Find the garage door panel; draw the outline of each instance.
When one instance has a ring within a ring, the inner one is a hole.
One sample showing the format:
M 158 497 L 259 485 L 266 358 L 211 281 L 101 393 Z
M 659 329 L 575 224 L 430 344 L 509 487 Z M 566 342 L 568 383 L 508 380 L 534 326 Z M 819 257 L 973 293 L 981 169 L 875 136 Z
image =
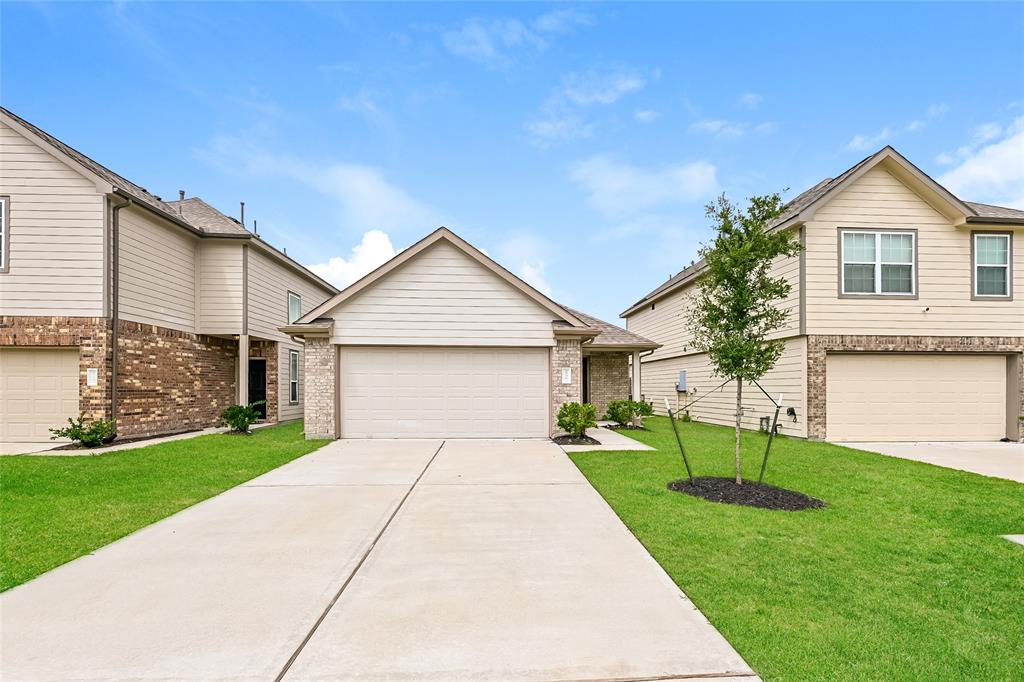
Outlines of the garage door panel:
M 79 412 L 79 352 L 77 348 L 5 348 L 0 349 L 0 441 L 19 442 L 33 442 L 48 441 L 51 435 L 49 429 L 66 423 L 67 418 L 77 416 Z
M 379 437 L 543 437 L 547 435 L 547 386 L 548 358 L 546 349 L 414 349 L 342 348 L 340 378 L 342 437 L 360 438 Z
M 827 359 L 826 431 L 829 439 L 841 441 L 997 440 L 1005 434 L 1006 378 L 1004 356 L 991 355 L 918 354 L 830 354 Z

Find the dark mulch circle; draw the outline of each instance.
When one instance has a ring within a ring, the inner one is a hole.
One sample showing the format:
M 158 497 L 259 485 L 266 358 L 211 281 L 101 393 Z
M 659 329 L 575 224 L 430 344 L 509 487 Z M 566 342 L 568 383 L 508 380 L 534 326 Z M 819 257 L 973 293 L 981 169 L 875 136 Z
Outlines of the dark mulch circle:
M 585 435 L 579 438 L 575 438 L 568 435 L 563 435 L 552 438 L 552 439 L 556 444 L 563 445 L 601 445 L 600 441 Z
M 674 480 L 667 485 L 668 489 L 715 502 L 775 510 L 794 511 L 826 507 L 826 503 L 822 500 L 814 498 L 799 492 L 751 481 L 746 481 L 738 486 L 733 478 L 711 477 L 695 477 L 692 483 L 687 479 Z

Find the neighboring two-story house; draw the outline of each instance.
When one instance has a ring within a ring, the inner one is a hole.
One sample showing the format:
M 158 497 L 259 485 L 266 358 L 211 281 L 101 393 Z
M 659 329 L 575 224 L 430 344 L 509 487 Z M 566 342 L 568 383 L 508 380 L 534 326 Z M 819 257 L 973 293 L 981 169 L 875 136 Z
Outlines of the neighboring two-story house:
M 213 426 L 227 405 L 264 399 L 267 421 L 299 419 L 303 412 L 303 344 L 278 330 L 337 293 L 337 289 L 197 197 L 165 202 L 10 112 L 0 111 L 0 443 L 45 442 L 50 429 L 83 412 L 89 419 L 116 418 L 120 436 L 156 435 Z
M 1024 435 L 1024 372 L 1024 211 L 962 201 L 888 146 L 834 178 L 824 180 L 792 201 L 773 228 L 797 232 L 804 249 L 797 257 L 778 259 L 773 270 L 792 284 L 791 296 L 781 304 L 789 313 L 787 327 L 776 335 L 786 343 L 779 364 L 759 382 L 770 394 L 785 394 L 780 433 L 840 441 L 932 440 L 955 441 L 1017 439 Z M 705 265 L 699 261 L 666 281 L 623 312 L 628 329 L 663 345 L 642 358 L 640 366 L 641 393 L 663 413 L 664 397 L 702 421 L 729 425 L 734 422 L 735 394 L 733 385 L 720 388 L 706 355 L 694 348 L 686 310 Z M 775 410 L 757 389 L 744 390 L 744 427 L 755 428 Z M 677 390 L 681 370 L 686 372 L 685 386 Z

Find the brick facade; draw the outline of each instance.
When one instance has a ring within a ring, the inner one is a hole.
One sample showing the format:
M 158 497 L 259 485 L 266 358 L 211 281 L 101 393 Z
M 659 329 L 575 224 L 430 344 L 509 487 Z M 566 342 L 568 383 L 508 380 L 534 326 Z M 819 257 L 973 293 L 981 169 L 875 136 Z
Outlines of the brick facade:
M 199 335 L 128 321 L 119 321 L 117 432 L 123 436 L 156 435 L 217 425 L 221 411 L 235 401 L 237 344 L 231 340 Z M 0 346 L 78 347 L 80 360 L 80 410 L 89 420 L 110 419 L 112 358 L 110 321 L 104 318 L 3 316 L 0 320 Z M 98 370 L 98 386 L 87 386 L 87 371 L 90 367 Z
M 254 339 L 250 341 L 249 355 L 250 359 L 255 358 L 265 359 L 266 363 L 266 422 L 276 422 L 279 418 L 279 383 L 278 379 L 279 351 L 278 342 L 260 339 Z
M 336 429 L 336 395 L 338 378 L 337 349 L 327 336 L 306 336 L 304 357 L 305 381 L 304 399 L 305 435 L 307 439 L 334 438 L 338 436 Z
M 582 402 L 582 360 L 581 341 L 577 338 L 562 338 L 556 340 L 556 345 L 550 351 L 550 379 L 551 385 L 550 420 L 551 434 L 557 432 L 557 414 L 562 404 L 569 402 Z M 571 368 L 571 383 L 563 385 L 561 373 L 562 368 Z
M 588 356 L 589 372 L 589 402 L 595 405 L 599 419 L 604 416 L 610 401 L 628 399 L 630 395 L 629 352 L 596 352 Z
M 826 383 L 827 353 L 832 352 L 929 352 L 968 353 L 972 352 L 999 353 L 1016 356 L 1017 396 L 1018 415 L 1024 415 L 1024 337 L 979 337 L 961 336 L 949 337 L 925 336 L 817 335 L 807 336 L 807 419 L 808 437 L 823 440 L 826 436 Z M 1024 422 L 1018 421 L 1018 438 L 1024 438 Z

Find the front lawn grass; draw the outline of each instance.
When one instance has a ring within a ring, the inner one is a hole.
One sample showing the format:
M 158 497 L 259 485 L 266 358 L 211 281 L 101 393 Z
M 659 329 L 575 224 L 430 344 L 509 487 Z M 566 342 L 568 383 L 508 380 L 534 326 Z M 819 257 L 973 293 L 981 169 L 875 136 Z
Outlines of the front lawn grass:
M 216 434 L 93 456 L 0 456 L 0 590 L 7 590 L 53 568 L 92 551 L 145 526 L 275 468 L 324 445 L 326 440 L 304 440 L 302 422 L 258 429 L 250 436 Z
M 787 512 L 717 504 L 665 489 L 668 482 L 686 475 L 667 417 L 646 419 L 649 430 L 620 432 L 658 449 L 654 452 L 583 452 L 570 457 L 657 561 L 760 675 L 769 680 L 1024 680 L 1024 548 L 998 536 L 1024 532 L 1024 485 L 817 442 L 776 438 L 764 481 L 826 500 L 827 509 Z M 711 425 L 681 422 L 680 429 L 696 475 L 732 476 L 733 430 Z M 767 436 L 744 432 L 744 475 L 756 479 Z

